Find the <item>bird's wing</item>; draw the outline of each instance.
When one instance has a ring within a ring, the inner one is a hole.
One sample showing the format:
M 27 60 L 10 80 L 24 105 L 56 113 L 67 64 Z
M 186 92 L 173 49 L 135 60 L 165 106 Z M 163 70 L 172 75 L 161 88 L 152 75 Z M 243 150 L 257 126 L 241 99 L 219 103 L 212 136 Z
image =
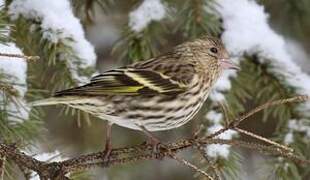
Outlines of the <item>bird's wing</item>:
M 150 94 L 148 95 L 157 94 L 177 94 L 185 91 L 186 86 L 178 81 L 173 80 L 168 76 L 158 72 L 148 69 L 140 69 L 132 67 L 126 67 L 108 71 L 92 78 L 90 83 L 83 86 L 78 87 L 61 91 L 60 92 L 56 92 L 55 96 L 72 95 L 85 95 L 89 96 L 106 95 L 111 95 L 118 94 L 129 95 Z

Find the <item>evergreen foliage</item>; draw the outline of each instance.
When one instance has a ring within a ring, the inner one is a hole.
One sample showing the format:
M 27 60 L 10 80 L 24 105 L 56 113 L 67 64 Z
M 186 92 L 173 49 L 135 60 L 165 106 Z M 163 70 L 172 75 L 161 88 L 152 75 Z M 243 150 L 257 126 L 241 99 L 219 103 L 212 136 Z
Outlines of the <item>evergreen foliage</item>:
M 71 45 L 77 42 L 70 38 L 63 38 L 56 42 L 44 37 L 47 29 L 42 29 L 42 19 L 31 19 L 20 16 L 16 19 L 10 18 L 8 7 L 15 0 L 9 0 L 0 11 L 0 43 L 4 45 L 8 43 L 14 43 L 22 50 L 23 54 L 40 56 L 40 60 L 35 62 L 27 61 L 28 68 L 27 73 L 27 84 L 22 85 L 28 88 L 25 100 L 31 101 L 45 97 L 58 90 L 75 86 L 81 83 L 77 77 L 89 78 L 97 71 L 91 66 L 83 66 L 83 59 L 76 54 Z M 222 21 L 214 8 L 216 0 L 186 0 L 182 3 L 175 0 L 161 0 L 166 8 L 166 16 L 158 21 L 153 21 L 139 32 L 132 29 L 129 24 L 129 14 L 118 14 L 124 18 L 128 18 L 122 22 L 120 37 L 113 47 L 112 56 L 123 64 L 127 64 L 153 57 L 170 49 L 178 43 L 196 38 L 205 35 L 219 36 L 225 31 L 222 27 Z M 224 92 L 226 101 L 221 104 L 208 100 L 201 114 L 198 118 L 205 128 L 201 134 L 208 135 L 207 129 L 213 123 L 204 116 L 211 110 L 224 114 L 221 124 L 225 125 L 225 118 L 230 119 L 265 102 L 293 96 L 298 94 L 296 89 L 285 83 L 282 77 L 271 71 L 271 65 L 260 61 L 258 55 L 252 55 L 244 54 L 240 61 L 241 70 L 231 80 L 232 87 L 229 91 Z M 253 118 L 244 128 L 280 143 L 284 143 L 288 135 L 293 135 L 293 140 L 289 145 L 299 154 L 310 160 L 310 130 L 309 115 L 298 110 L 298 103 L 288 105 L 282 105 L 267 109 Z M 8 103 L 19 103 L 21 98 L 18 92 L 14 87 L 15 77 L 2 71 L 0 63 L 0 140 L 9 143 L 14 143 L 26 150 L 31 150 L 43 138 L 40 134 L 45 130 L 46 122 L 44 118 L 52 115 L 48 108 L 30 111 L 29 119 L 24 119 L 17 123 L 12 123 L 9 118 L 15 115 L 14 111 L 10 110 Z M 294 32 L 298 38 L 307 36 L 310 32 L 304 27 L 309 27 L 310 10 L 309 1 L 305 0 L 299 1 L 291 0 L 287 1 L 279 0 L 273 2 L 262 0 L 258 2 L 265 6 L 271 11 L 272 21 L 276 21 L 279 17 L 273 9 L 279 4 L 285 7 L 281 14 L 285 14 L 295 23 L 285 29 L 283 33 Z M 136 9 L 143 1 L 132 1 L 124 3 L 111 0 L 72 0 L 73 11 L 81 20 L 84 27 L 93 26 L 98 12 L 108 17 L 117 14 L 122 5 L 130 5 L 130 11 Z M 310 166 L 299 166 L 288 160 L 273 156 L 264 166 L 268 172 L 266 179 L 306 179 L 310 177 Z M 219 157 L 213 158 L 208 162 L 197 157 L 194 158 L 204 170 L 212 172 L 210 162 L 214 164 L 221 177 L 225 179 L 239 179 L 238 173 L 241 167 L 241 163 L 244 159 L 237 149 L 229 148 L 230 153 L 228 158 Z M 58 121 L 67 121 L 70 113 L 73 120 L 79 119 L 78 124 L 82 120 L 90 118 L 90 122 L 96 120 L 77 110 L 63 109 L 62 116 L 57 116 Z M 5 177 L 9 179 L 15 179 L 17 167 L 8 165 Z M 92 176 L 87 173 L 79 172 L 71 175 L 72 179 L 85 179 Z M 292 120 L 296 121 L 298 128 L 293 128 L 289 125 Z M 252 142 L 257 142 L 239 134 L 236 138 L 246 139 Z M 77 74 L 72 74 L 72 64 L 78 69 L 73 69 Z M 120 168 L 120 172 L 127 168 Z M 195 174 L 195 178 L 201 177 Z M 0 48 L 0 53 L 4 53 Z M 280 25 L 284 26 L 282 21 Z

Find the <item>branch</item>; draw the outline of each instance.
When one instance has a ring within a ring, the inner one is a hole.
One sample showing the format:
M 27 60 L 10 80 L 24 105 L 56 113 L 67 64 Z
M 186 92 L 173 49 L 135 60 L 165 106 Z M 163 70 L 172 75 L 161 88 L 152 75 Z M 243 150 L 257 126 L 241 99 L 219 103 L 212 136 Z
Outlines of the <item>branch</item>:
M 0 180 L 4 180 L 3 179 L 5 168 L 5 156 L 1 155 L 0 156 Z
M 174 155 L 172 155 L 171 158 L 174 159 L 179 162 L 179 163 L 184 165 L 192 169 L 197 172 L 198 172 L 203 175 L 209 180 L 214 180 L 214 178 L 212 178 L 209 174 L 204 171 L 200 169 L 196 166 L 189 162 L 184 159 L 178 157 Z
M 0 53 L 0 56 L 6 57 L 17 58 L 24 59 L 32 61 L 35 61 L 39 59 L 41 57 L 37 56 L 28 56 L 20 54 L 14 54 L 4 53 Z
M 230 129 L 234 129 L 235 128 L 243 121 L 253 115 L 263 110 L 273 106 L 291 103 L 304 102 L 310 99 L 310 97 L 306 95 L 299 95 L 301 96 L 297 96 L 290 98 L 277 100 L 275 101 L 270 101 L 264 104 L 257 107 L 250 111 L 239 117 L 229 121 L 230 123 L 224 128 L 206 137 L 210 138 L 213 138 L 217 136 Z
M 149 160 L 156 159 L 161 160 L 166 157 L 175 159 L 182 164 L 187 166 L 202 174 L 209 179 L 213 179 L 212 177 L 194 165 L 183 159 L 176 156 L 177 153 L 186 149 L 201 147 L 212 144 L 224 144 L 251 149 L 266 154 L 284 157 L 300 165 L 310 164 L 310 161 L 294 154 L 288 147 L 241 129 L 237 127 L 240 123 L 252 115 L 266 108 L 273 106 L 288 103 L 308 101 L 309 96 L 296 96 L 296 97 L 269 102 L 256 108 L 245 114 L 233 120 L 224 128 L 206 137 L 197 137 L 186 139 L 182 139 L 175 142 L 167 143 L 162 146 L 157 153 L 153 154 L 153 149 L 151 145 L 144 144 L 121 148 L 116 148 L 111 151 L 111 159 L 107 162 L 103 161 L 104 152 L 98 152 L 80 156 L 59 162 L 46 162 L 40 161 L 22 152 L 14 145 L 9 145 L 4 143 L 0 143 L 0 156 L 4 156 L 8 159 L 14 161 L 18 166 L 27 168 L 38 173 L 41 179 L 69 179 L 65 176 L 70 172 L 81 170 L 85 170 L 96 167 L 102 167 L 106 168 L 112 166 L 144 160 Z M 234 129 L 240 132 L 261 140 L 269 144 L 265 145 L 247 142 L 239 140 L 228 140 L 218 139 L 215 137 L 229 129 Z

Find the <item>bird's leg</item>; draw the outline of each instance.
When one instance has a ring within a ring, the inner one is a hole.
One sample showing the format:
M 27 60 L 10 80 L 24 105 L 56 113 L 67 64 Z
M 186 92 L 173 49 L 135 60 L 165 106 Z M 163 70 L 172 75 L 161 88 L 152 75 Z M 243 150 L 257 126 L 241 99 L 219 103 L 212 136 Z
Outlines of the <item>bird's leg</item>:
M 152 151 L 153 155 L 157 156 L 156 155 L 156 154 L 160 153 L 160 148 L 161 148 L 164 146 L 160 143 L 162 142 L 149 131 L 143 126 L 140 126 L 142 130 L 142 131 L 148 138 L 148 143 L 152 145 L 153 149 Z
M 108 122 L 107 121 L 106 128 L 106 137 L 105 148 L 104 153 L 103 160 L 106 164 L 109 161 L 111 152 L 112 150 L 112 140 L 111 142 L 112 135 L 111 137 L 112 133 L 112 123 Z

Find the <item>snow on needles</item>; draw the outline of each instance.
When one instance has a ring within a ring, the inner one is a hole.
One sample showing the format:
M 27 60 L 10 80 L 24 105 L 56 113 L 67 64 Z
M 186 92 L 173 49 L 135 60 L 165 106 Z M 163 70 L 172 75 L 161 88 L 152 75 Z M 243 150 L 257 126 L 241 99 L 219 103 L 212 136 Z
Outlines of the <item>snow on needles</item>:
M 10 85 L 16 90 L 18 95 L 12 99 L 9 100 L 6 108 L 8 108 L 9 112 L 8 120 L 13 123 L 23 122 L 21 121 L 28 119 L 29 115 L 29 108 L 26 104 L 24 97 L 27 91 L 26 79 L 27 65 L 26 60 L 24 59 L 8 57 L 0 56 L 0 76 L 4 76 L 4 78 L 1 78 L 2 83 Z M 6 43 L 8 45 L 0 44 L 0 52 L 4 53 L 13 54 L 22 54 L 21 50 L 13 43 Z M 0 97 L 0 101 L 4 101 L 2 94 Z
M 288 50 L 287 42 L 278 34 L 272 29 L 268 23 L 268 14 L 265 13 L 264 8 L 255 1 L 251 0 L 234 0 L 233 3 L 229 0 L 218 0 L 216 3 L 215 8 L 223 20 L 223 25 L 224 31 L 222 37 L 224 43 L 229 52 L 233 55 L 241 56 L 245 53 L 250 54 L 258 54 L 260 63 L 268 64 L 268 70 L 274 74 L 284 86 L 288 86 L 294 88 L 297 94 L 310 95 L 310 76 L 303 72 L 299 66 L 294 61 Z M 230 83 L 229 79 L 234 73 L 228 73 L 222 77 L 216 85 L 215 90 L 215 100 L 225 100 L 222 92 L 230 89 Z M 310 116 L 310 102 L 299 105 L 298 108 L 299 112 L 306 116 Z M 290 142 L 292 138 L 291 134 L 287 134 L 286 141 Z M 288 127 L 289 128 L 296 131 L 294 128 Z M 212 94 L 210 94 L 211 98 L 212 100 Z
M 231 54 L 238 55 L 243 55 L 244 53 L 253 54 L 258 54 L 261 63 L 269 64 L 269 70 L 275 74 L 283 83 L 296 89 L 296 93 L 310 95 L 310 77 L 301 71 L 300 67 L 295 63 L 286 48 L 286 43 L 283 37 L 282 37 L 272 30 L 268 23 L 268 16 L 264 11 L 264 7 L 251 0 L 236 0 L 232 4 L 230 0 L 218 0 L 216 8 L 223 20 L 224 32 L 222 38 L 226 47 Z M 300 110 L 308 113 L 307 116 L 310 116 L 310 103 L 306 103 L 301 106 Z M 228 82 L 228 77 L 224 79 Z M 231 86 L 226 86 L 228 90 Z
M 90 67 L 95 65 L 96 57 L 93 46 L 85 39 L 85 35 L 80 22 L 79 19 L 74 16 L 69 0 L 13 0 L 9 7 L 9 13 L 12 19 L 16 19 L 21 16 L 27 19 L 35 20 L 40 22 L 40 27 L 42 28 L 43 38 L 47 39 L 53 43 L 62 42 L 69 46 L 73 48 L 73 54 L 79 57 L 68 60 L 69 67 L 72 74 L 73 78 L 81 82 L 87 81 L 87 77 L 80 77 L 78 73 L 78 69 Z M 74 41 L 68 41 L 68 39 L 72 39 Z
M 211 144 L 206 147 L 206 152 L 210 157 L 214 157 L 215 158 L 219 156 L 220 156 L 227 159 L 230 151 L 229 152 L 230 145 Z M 209 134 L 211 134 L 223 128 L 224 128 L 220 123 L 223 117 L 222 118 L 223 115 L 214 111 L 211 111 L 207 113 L 206 118 L 212 122 L 212 124 L 207 130 Z M 218 135 L 219 140 L 220 139 L 223 139 L 228 140 L 232 139 L 233 136 L 237 134 L 237 132 L 232 130 L 228 130 Z
M 304 136 L 305 139 L 309 141 L 310 135 L 310 123 L 307 119 L 295 120 L 297 119 L 292 119 L 288 121 L 288 130 L 289 130 L 287 134 L 285 135 L 284 139 L 284 143 L 286 144 L 290 144 L 294 142 L 294 136 L 293 132 L 296 132 L 303 133 L 307 136 Z
M 152 21 L 158 21 L 164 18 L 166 14 L 166 10 L 164 5 L 162 4 L 160 0 L 144 0 L 140 6 L 129 14 L 129 26 L 132 27 L 130 28 L 136 32 L 140 32 L 141 31 Z

